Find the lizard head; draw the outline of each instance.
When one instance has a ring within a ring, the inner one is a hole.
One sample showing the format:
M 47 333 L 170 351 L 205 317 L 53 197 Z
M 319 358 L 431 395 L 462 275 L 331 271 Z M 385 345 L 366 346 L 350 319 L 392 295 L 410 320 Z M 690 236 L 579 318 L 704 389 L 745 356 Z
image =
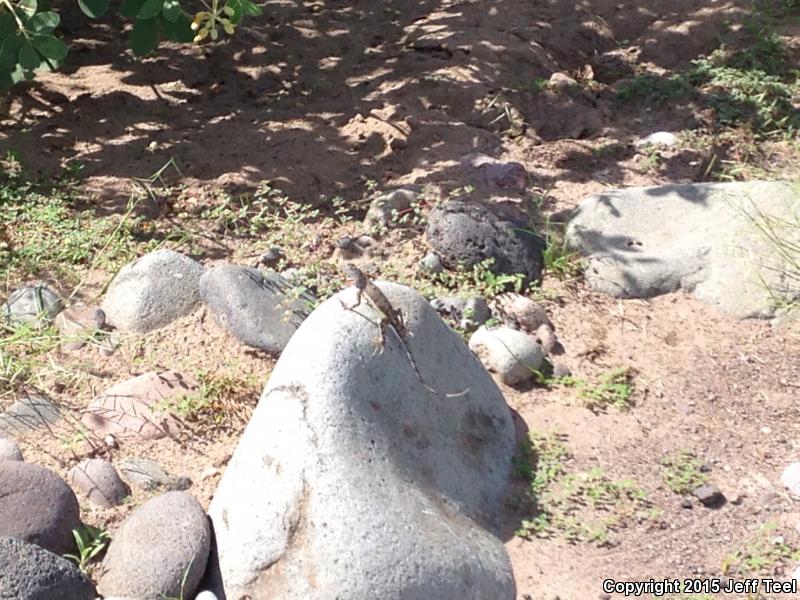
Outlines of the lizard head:
M 342 268 L 342 272 L 345 278 L 350 285 L 354 285 L 361 289 L 366 285 L 366 276 L 357 266 L 347 263 Z

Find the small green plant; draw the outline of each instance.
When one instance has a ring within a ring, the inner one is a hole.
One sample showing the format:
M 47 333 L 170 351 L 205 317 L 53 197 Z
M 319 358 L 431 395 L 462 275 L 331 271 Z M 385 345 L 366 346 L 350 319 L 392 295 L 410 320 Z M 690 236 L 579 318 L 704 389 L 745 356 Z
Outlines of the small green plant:
M 64 340 L 57 330 L 50 325 L 38 326 L 32 323 L 13 324 L 5 323 L 0 319 L 0 398 L 20 393 L 29 388 L 36 387 L 39 382 L 41 374 L 38 368 L 46 362 L 46 355 L 60 344 Z
M 470 267 L 460 266 L 454 270 L 431 274 L 424 274 L 432 288 L 422 290 L 427 295 L 432 295 L 436 293 L 436 286 L 450 290 L 457 289 L 462 295 L 480 295 L 486 297 L 492 297 L 507 291 L 514 291 L 518 293 L 522 291 L 526 282 L 526 276 L 520 273 L 514 274 L 496 274 L 492 268 L 494 261 L 492 257 Z
M 545 242 L 542 257 L 545 271 L 561 279 L 570 279 L 579 276 L 583 268 L 583 264 L 577 253 L 572 250 L 567 243 L 563 224 L 553 225 L 548 217 L 545 224 Z
M 693 89 L 683 74 L 663 75 L 652 73 L 642 73 L 620 86 L 617 92 L 617 102 L 624 104 L 634 103 L 660 106 L 677 98 L 692 95 Z
M 161 411 L 171 413 L 181 418 L 185 424 L 195 428 L 206 427 L 210 424 L 218 427 L 246 423 L 258 398 L 257 385 L 256 381 L 244 381 L 228 375 L 205 371 L 201 371 L 196 374 L 198 390 L 159 404 L 156 408 Z
M 752 538 L 745 542 L 741 548 L 726 556 L 722 565 L 722 573 L 742 578 L 769 575 L 773 574 L 777 566 L 785 567 L 800 560 L 800 549 L 786 541 L 784 537 L 776 534 L 777 526 L 776 522 L 767 522 L 762 525 Z
M 633 390 L 632 380 L 633 376 L 632 370 L 627 367 L 619 367 L 602 375 L 594 386 L 577 380 L 574 384 L 579 395 L 584 401 L 585 405 L 594 412 L 601 412 L 612 406 L 624 411 L 630 409 Z
M 78 555 L 70 554 L 64 554 L 65 558 L 71 559 L 75 562 L 82 573 L 88 576 L 91 561 L 99 554 L 103 551 L 110 540 L 109 534 L 104 530 L 84 524 L 80 529 L 76 529 L 72 530 L 78 551 Z
M 646 510 L 649 506 L 645 492 L 637 487 L 632 480 L 612 480 L 597 467 L 586 472 L 567 473 L 567 465 L 572 460 L 561 436 L 553 434 L 546 436 L 533 434 L 522 444 L 514 461 L 516 476 L 528 482 L 528 498 L 534 514 L 532 518 L 522 520 L 516 535 L 523 537 L 548 537 L 558 532 L 571 542 L 585 542 L 607 545 L 613 543 L 611 536 L 614 530 L 624 526 L 632 517 L 647 518 Z
M 687 494 L 707 482 L 707 476 L 702 471 L 703 462 L 698 459 L 691 450 L 684 449 L 672 456 L 662 459 L 661 463 L 664 468 L 663 479 L 668 488 L 674 492 L 680 494 Z
M 76 282 L 75 266 L 106 268 L 113 271 L 134 256 L 138 250 L 136 243 L 142 236 L 142 218 L 131 216 L 131 210 L 120 216 L 100 217 L 92 208 L 82 208 L 77 182 L 66 175 L 60 178 L 35 181 L 27 177 L 23 167 L 10 153 L 4 161 L 0 161 L 0 204 L 3 208 L 0 215 L 0 278 L 7 280 L 25 279 L 40 274 L 50 274 L 63 281 Z

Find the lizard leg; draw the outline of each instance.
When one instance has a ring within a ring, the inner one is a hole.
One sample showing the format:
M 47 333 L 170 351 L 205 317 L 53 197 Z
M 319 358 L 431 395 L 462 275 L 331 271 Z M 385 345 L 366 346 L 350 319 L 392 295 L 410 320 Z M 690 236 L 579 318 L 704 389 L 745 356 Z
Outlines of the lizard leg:
M 350 305 L 346 304 L 343 300 L 339 299 L 339 302 L 345 310 L 353 310 L 361 304 L 362 298 L 362 291 L 360 288 L 356 288 L 356 299 L 354 303 Z
M 389 322 L 385 317 L 378 324 L 378 335 L 373 342 L 376 349 L 375 352 L 377 354 L 382 354 L 384 350 L 385 338 L 385 329 Z

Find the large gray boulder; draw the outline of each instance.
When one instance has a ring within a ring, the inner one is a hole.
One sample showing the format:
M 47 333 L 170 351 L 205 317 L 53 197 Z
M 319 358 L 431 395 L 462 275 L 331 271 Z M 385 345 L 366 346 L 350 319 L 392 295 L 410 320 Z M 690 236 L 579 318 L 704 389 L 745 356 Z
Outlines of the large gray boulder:
M 203 272 L 203 265 L 186 256 L 168 249 L 160 249 L 145 255 L 122 268 L 113 279 L 101 304 L 109 323 L 119 329 L 143 333 L 163 327 L 180 317 L 188 314 L 200 303 L 199 280 Z
M 800 243 L 800 190 L 797 185 L 785 182 L 743 182 L 687 184 L 610 191 L 584 200 L 573 215 L 567 229 L 567 242 L 587 258 L 586 280 L 595 289 L 621 298 L 641 298 L 683 290 L 735 317 L 771 317 L 774 313 L 776 300 L 800 299 L 799 259 L 796 249 Z
M 98 590 L 107 597 L 155 600 L 161 598 L 191 598 L 205 570 L 210 546 L 210 526 L 202 507 L 194 497 L 184 492 L 168 492 L 146 502 L 128 517 L 114 537 L 101 567 L 98 582 Z
M 200 292 L 204 301 L 220 323 L 244 344 L 270 352 L 277 353 L 281 352 L 309 312 L 309 304 L 314 299 L 305 294 L 298 298 L 290 296 L 293 287 L 277 273 L 262 274 L 258 269 L 231 265 L 223 265 L 209 270 L 200 278 Z
M 94 600 L 96 596 L 95 588 L 73 563 L 38 546 L 10 537 L 0 537 L 0 599 L 7 600 Z
M 74 551 L 74 540 L 72 530 L 81 526 L 79 504 L 73 492 L 63 480 L 51 471 L 43 467 L 30 463 L 0 459 L 0 536 L 14 537 L 40 546 L 59 555 Z
M 352 304 L 352 287 L 324 303 L 304 322 L 285 349 L 219 485 L 209 510 L 217 542 L 218 570 L 209 587 L 231 599 L 249 595 L 254 599 L 372 600 L 376 598 L 403 598 L 407 600 L 514 599 L 515 589 L 510 563 L 502 542 L 491 533 L 508 478 L 515 441 L 511 414 L 497 386 L 457 335 L 442 322 L 428 302 L 411 289 L 394 284 L 379 283 L 393 304 L 404 312 L 411 336 L 406 343 L 428 388 L 419 381 L 393 329 L 387 330 L 384 352 L 375 352 L 376 321 L 379 316 L 365 303 L 353 311 L 344 310 L 339 299 Z

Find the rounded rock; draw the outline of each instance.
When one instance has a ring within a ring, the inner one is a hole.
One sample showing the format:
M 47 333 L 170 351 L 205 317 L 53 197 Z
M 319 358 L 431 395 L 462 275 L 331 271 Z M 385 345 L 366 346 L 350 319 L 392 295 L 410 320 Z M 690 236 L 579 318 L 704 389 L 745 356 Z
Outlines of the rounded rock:
M 2 306 L 8 321 L 18 323 L 39 323 L 52 320 L 63 308 L 62 302 L 58 295 L 48 287 L 42 284 L 35 284 L 22 287 L 14 291 L 9 297 L 7 303 Z
M 24 459 L 20 448 L 10 439 L 0 437 L 0 460 L 23 461 Z
M 92 584 L 73 563 L 38 546 L 10 537 L 0 537 L 0 598 L 20 600 L 95 600 L 96 592 Z
M 86 459 L 68 471 L 67 478 L 69 484 L 84 493 L 91 503 L 102 508 L 108 508 L 122 504 L 125 498 L 129 495 L 129 491 L 112 464 L 104 459 Z
M 125 520 L 110 545 L 102 566 L 97 588 L 104 596 L 146 598 L 175 597 L 191 597 L 205 571 L 210 547 L 210 526 L 203 508 L 193 496 L 184 492 L 169 492 L 152 499 L 141 506 Z
M 59 555 L 74 551 L 74 541 L 72 530 L 80 527 L 79 504 L 73 492 L 63 480 L 51 471 L 38 465 L 23 462 L 7 461 L 0 461 L 0 536 L 14 537 L 40 546 Z
M 541 237 L 534 232 L 525 230 L 517 225 L 500 219 L 482 205 L 455 200 L 444 203 L 430 212 L 426 237 L 446 268 L 456 268 L 460 265 L 471 267 L 492 259 L 490 270 L 496 274 L 522 274 L 527 282 L 535 282 L 541 278 L 543 263 L 542 255 L 543 245 Z
M 112 280 L 101 306 L 110 324 L 122 330 L 144 333 L 166 326 L 174 320 L 191 312 L 200 303 L 199 281 L 204 269 L 198 262 L 182 254 L 166 249 L 161 249 L 145 255 L 122 268 Z
M 506 327 L 501 327 L 492 329 L 482 326 L 470 337 L 469 346 L 489 371 L 497 373 L 503 383 L 507 385 L 517 385 L 535 377 L 537 372 L 541 369 L 544 359 L 544 353 L 541 347 L 531 335 Z

